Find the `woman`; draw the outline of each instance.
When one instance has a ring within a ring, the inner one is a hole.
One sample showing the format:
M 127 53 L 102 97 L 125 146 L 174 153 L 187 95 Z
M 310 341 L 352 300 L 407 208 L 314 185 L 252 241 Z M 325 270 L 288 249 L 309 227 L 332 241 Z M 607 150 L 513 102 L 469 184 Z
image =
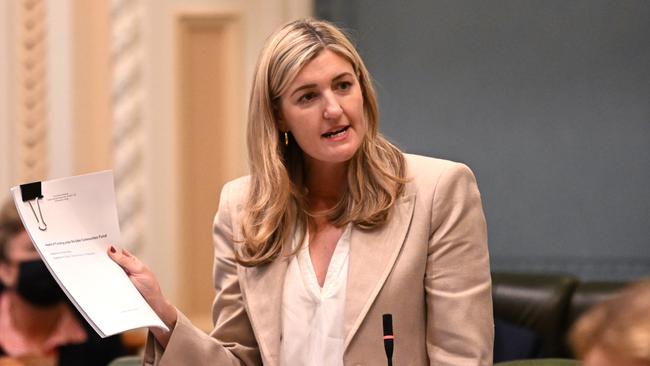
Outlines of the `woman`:
M 485 220 L 474 176 L 466 166 L 448 161 L 403 154 L 378 133 L 378 112 L 376 98 L 367 69 L 349 40 L 330 23 L 304 19 L 285 25 L 269 39 L 259 59 L 251 95 L 247 136 L 251 175 L 225 184 L 214 224 L 215 259 L 214 276 L 216 296 L 213 308 L 215 327 L 209 336 L 201 333 L 163 297 L 151 272 L 128 252 L 111 249 L 109 255 L 129 273 L 131 279 L 172 331 L 152 329 L 144 364 L 239 365 L 311 365 L 386 364 L 381 315 L 391 314 L 395 337 L 393 361 L 398 365 L 491 365 L 493 328 Z

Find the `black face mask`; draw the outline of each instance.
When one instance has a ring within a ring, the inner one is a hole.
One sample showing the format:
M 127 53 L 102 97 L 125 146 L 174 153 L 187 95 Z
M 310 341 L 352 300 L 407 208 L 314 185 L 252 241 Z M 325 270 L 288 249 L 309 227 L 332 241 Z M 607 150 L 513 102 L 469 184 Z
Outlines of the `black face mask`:
M 49 272 L 44 263 L 40 260 L 24 261 L 19 264 L 19 273 L 17 283 L 15 290 L 23 299 L 36 306 L 45 307 L 53 305 L 58 303 L 65 299 L 65 294 L 61 289 Z

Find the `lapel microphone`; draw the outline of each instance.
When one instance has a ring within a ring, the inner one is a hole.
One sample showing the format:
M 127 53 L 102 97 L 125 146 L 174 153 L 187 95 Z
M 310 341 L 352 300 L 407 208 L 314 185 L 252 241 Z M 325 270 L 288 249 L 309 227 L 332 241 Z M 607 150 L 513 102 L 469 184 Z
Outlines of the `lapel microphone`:
M 393 333 L 392 318 L 392 314 L 383 314 L 382 318 L 383 322 L 383 337 L 384 347 L 388 363 L 388 366 L 393 366 L 392 361 L 394 345 L 394 340 L 395 338 Z

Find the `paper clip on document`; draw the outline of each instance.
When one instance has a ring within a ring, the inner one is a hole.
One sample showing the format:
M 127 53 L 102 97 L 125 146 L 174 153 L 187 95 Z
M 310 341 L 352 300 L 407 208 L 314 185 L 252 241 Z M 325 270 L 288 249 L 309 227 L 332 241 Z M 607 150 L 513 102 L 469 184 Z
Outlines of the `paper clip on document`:
M 42 191 L 41 182 L 34 182 L 32 183 L 24 184 L 20 185 L 21 194 L 23 202 L 27 202 L 30 206 L 35 218 L 38 223 L 38 228 L 42 231 L 47 231 L 47 225 L 44 220 L 40 206 L 39 200 L 43 198 Z M 36 201 L 37 206 L 38 210 L 38 216 L 36 213 L 31 201 Z

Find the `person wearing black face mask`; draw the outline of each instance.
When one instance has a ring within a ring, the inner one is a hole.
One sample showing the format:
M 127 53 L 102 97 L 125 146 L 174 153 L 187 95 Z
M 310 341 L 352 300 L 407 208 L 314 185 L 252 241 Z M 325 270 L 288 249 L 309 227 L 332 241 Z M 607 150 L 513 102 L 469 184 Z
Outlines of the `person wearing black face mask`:
M 39 260 L 20 261 L 18 272 L 18 277 L 15 290 L 21 297 L 29 303 L 37 307 L 47 307 L 54 306 L 65 299 L 65 294 L 57 284 L 54 279 L 50 274 L 43 261 Z
M 24 229 L 12 202 L 6 202 L 0 210 L 0 365 L 49 366 L 106 365 L 114 358 L 124 355 L 125 350 L 118 336 L 101 339 L 82 318 L 71 305 L 37 253 L 28 235 Z

